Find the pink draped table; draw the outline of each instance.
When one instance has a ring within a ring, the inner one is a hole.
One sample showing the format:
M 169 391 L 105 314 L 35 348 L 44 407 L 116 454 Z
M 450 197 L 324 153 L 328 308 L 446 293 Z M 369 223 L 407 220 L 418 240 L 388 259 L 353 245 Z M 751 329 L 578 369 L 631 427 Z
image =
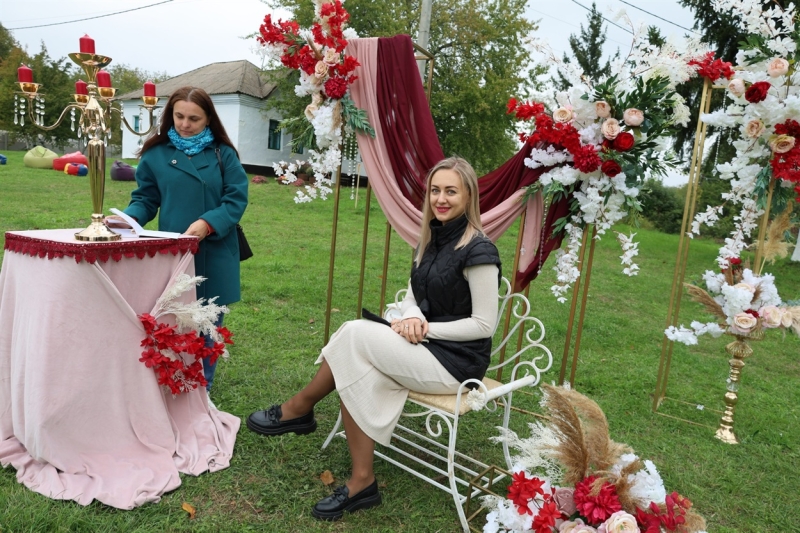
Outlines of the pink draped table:
M 148 502 L 157 502 L 164 493 L 180 486 L 180 473 L 196 475 L 229 467 L 240 418 L 208 407 L 206 392 L 201 388 L 174 398 L 158 386 L 154 372 L 139 361 L 144 330 L 136 315 L 153 312 L 156 300 L 180 273 L 194 274 L 193 254 L 198 246 L 195 238 L 165 239 L 126 239 L 112 243 L 80 243 L 72 238 L 77 229 L 7 232 L 4 257 L 0 274 L 0 465 L 16 468 L 18 481 L 49 498 L 71 500 L 87 506 L 94 499 L 116 508 L 130 509 Z M 195 299 L 194 293 L 185 295 L 187 302 Z

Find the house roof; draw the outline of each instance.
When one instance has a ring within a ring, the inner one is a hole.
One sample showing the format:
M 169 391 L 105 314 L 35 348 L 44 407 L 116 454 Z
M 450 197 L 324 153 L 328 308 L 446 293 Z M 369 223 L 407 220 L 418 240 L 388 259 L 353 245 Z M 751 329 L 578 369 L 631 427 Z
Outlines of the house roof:
M 185 73 L 156 84 L 156 96 L 168 98 L 176 89 L 186 86 L 200 87 L 210 95 L 221 94 L 244 94 L 262 99 L 267 97 L 274 89 L 276 84 L 271 81 L 269 73 L 263 71 L 247 60 L 213 63 Z M 143 94 L 143 88 L 117 96 L 117 99 L 130 99 L 141 98 Z

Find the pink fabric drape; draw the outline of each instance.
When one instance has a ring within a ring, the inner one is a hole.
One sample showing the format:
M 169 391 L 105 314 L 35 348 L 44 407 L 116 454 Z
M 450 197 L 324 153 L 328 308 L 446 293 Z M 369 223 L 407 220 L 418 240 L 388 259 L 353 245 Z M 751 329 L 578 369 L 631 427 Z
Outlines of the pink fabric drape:
M 73 500 L 84 506 L 95 500 L 123 510 L 159 500 L 162 494 L 181 485 L 179 473 L 196 475 L 229 467 L 240 418 L 209 408 L 204 388 L 174 398 L 160 389 L 153 371 L 139 361 L 144 330 L 136 315 L 153 312 L 155 301 L 180 273 L 194 274 L 193 254 L 158 253 L 152 257 L 90 263 L 67 257 L 50 259 L 7 250 L 0 273 L 0 464 L 16 468 L 18 481 L 49 498 Z M 17 232 L 28 237 L 74 243 L 74 230 Z M 187 302 L 194 299 L 194 291 L 182 295 Z
M 408 36 L 350 40 L 346 53 L 355 56 L 361 64 L 359 78 L 351 87 L 351 95 L 357 106 L 365 110 L 377 134 L 374 139 L 364 135 L 358 135 L 359 148 L 376 197 L 393 228 L 412 246 L 416 245 L 421 218 L 420 206 L 424 195 L 424 180 L 428 169 L 444 157 L 437 136 L 414 57 L 413 47 Z M 552 216 L 549 210 L 542 233 L 543 201 L 540 192 L 524 202 L 521 188 L 538 180 L 541 170 L 534 171 L 523 166 L 528 149 L 524 148 L 498 169 L 479 179 L 481 214 L 484 230 L 492 240 L 497 240 L 514 222 L 523 210 L 527 210 L 516 289 L 524 288 L 535 276 L 550 251 L 560 245 L 561 238 L 551 239 Z

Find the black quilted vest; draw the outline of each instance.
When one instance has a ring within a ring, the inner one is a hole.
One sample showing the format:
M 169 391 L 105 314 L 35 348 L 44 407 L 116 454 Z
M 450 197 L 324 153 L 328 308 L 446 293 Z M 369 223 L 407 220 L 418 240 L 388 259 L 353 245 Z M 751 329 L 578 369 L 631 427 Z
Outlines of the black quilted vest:
M 428 322 L 448 322 L 470 317 L 472 313 L 472 302 L 469 285 L 463 274 L 464 268 L 482 264 L 496 264 L 499 270 L 501 263 L 497 248 L 488 238 L 481 236 L 475 237 L 465 246 L 456 251 L 455 247 L 467 227 L 467 218 L 463 216 L 443 226 L 437 219 L 431 222 L 431 240 L 418 267 L 414 265 L 411 272 L 411 286 L 417 303 Z M 455 379 L 461 381 L 472 378 L 482 379 L 489 364 L 492 338 L 468 341 L 451 341 L 430 339 L 424 344 Z M 494 292 L 499 288 L 500 274 L 498 274 L 498 285 Z

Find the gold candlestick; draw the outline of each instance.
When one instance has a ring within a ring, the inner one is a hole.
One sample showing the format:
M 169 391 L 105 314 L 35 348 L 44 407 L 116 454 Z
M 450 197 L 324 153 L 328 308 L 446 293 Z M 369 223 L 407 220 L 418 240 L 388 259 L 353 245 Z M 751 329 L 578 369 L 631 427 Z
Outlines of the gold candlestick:
M 738 402 L 738 393 L 741 371 L 745 365 L 744 360 L 754 352 L 747 340 L 762 340 L 764 332 L 759 321 L 751 334 L 733 334 L 736 340 L 728 344 L 724 350 L 733 357 L 729 360 L 730 369 L 726 392 L 724 396 L 725 408 L 715 435 L 717 439 L 729 444 L 738 444 L 739 441 L 734 432 L 734 415 L 735 407 Z
M 21 93 L 28 101 L 28 109 L 32 122 L 38 127 L 46 131 L 52 130 L 59 126 L 65 117 L 68 110 L 79 111 L 78 128 L 78 135 L 87 137 L 87 156 L 89 164 L 89 177 L 92 206 L 91 224 L 85 229 L 75 234 L 76 239 L 82 241 L 113 241 L 121 239 L 120 235 L 110 230 L 105 224 L 103 209 L 105 177 L 106 143 L 111 134 L 110 125 L 113 113 L 117 113 L 128 130 L 139 136 L 148 135 L 155 127 L 154 112 L 158 97 L 143 97 L 143 106 L 149 113 L 150 126 L 145 132 L 137 132 L 128 124 L 121 109 L 112 103 L 117 89 L 110 87 L 96 87 L 96 73 L 111 62 L 111 57 L 87 53 L 73 53 L 68 56 L 82 68 L 86 76 L 88 95 L 74 94 L 75 103 L 68 104 L 62 111 L 55 123 L 49 126 L 43 124 L 41 106 L 37 108 L 41 113 L 34 117 L 34 101 L 43 96 L 39 91 L 41 84 L 29 82 L 19 83 Z M 24 126 L 24 107 L 19 112 Z

